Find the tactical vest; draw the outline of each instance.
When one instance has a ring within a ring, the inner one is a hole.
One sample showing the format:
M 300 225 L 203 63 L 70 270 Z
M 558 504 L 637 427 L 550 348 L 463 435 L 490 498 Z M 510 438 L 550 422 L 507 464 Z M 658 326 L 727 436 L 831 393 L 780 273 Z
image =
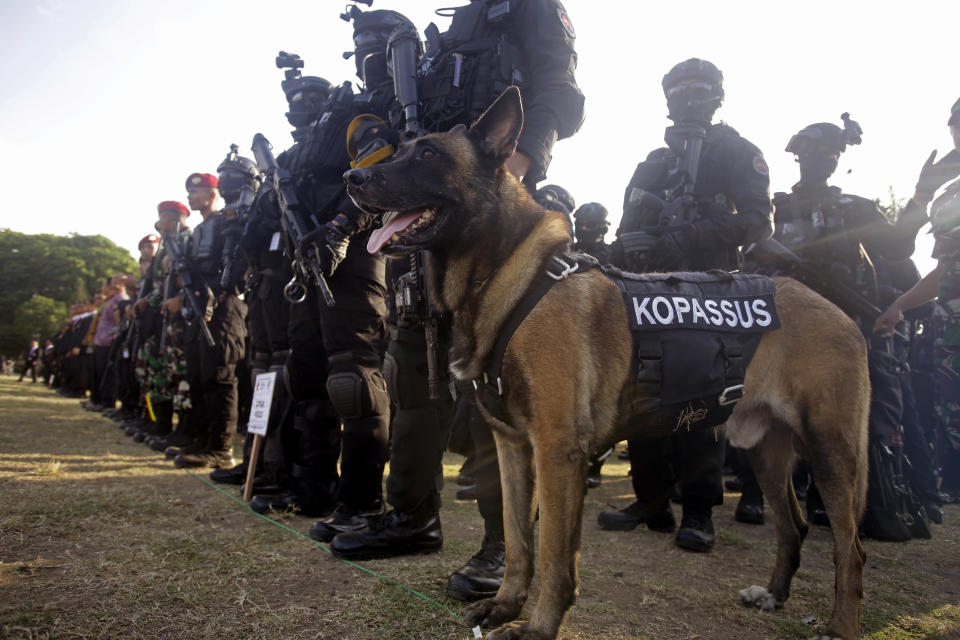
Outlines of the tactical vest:
M 796 193 L 778 193 L 773 197 L 776 210 L 775 238 L 803 259 L 826 264 L 840 262 L 853 268 L 859 261 L 859 240 L 848 232 L 845 209 L 856 205 L 854 199 L 841 193 L 838 187 L 829 187 L 827 191 L 819 193 L 817 198 L 808 198 Z
M 431 38 L 428 31 L 428 49 L 418 64 L 419 90 L 423 124 L 428 131 L 444 131 L 456 124 L 470 122 L 480 116 L 504 89 L 512 85 L 523 88 L 528 81 L 521 51 L 507 31 L 511 0 L 475 0 L 469 4 L 455 9 L 450 27 L 445 33 Z
M 645 428 L 655 431 L 700 429 L 720 425 L 728 419 L 736 403 L 743 395 L 745 373 L 763 334 L 780 326 L 774 300 L 774 283 L 770 278 L 749 274 L 730 274 L 720 271 L 703 273 L 633 274 L 605 266 L 603 273 L 621 290 L 627 310 L 633 342 L 633 412 Z
M 877 298 L 877 275 L 871 258 L 861 244 L 859 238 L 848 224 L 848 212 L 859 204 L 855 198 L 844 194 L 835 186 L 810 197 L 796 192 L 775 194 L 774 203 L 776 209 L 774 238 L 790 249 L 802 259 L 809 269 L 815 269 L 826 280 L 836 279 L 856 291 L 874 304 L 881 304 Z M 843 308 L 847 314 L 856 317 L 860 315 L 855 309 L 844 307 L 833 293 L 798 272 L 790 274 Z
M 665 226 L 672 225 L 663 216 L 669 209 L 660 208 L 663 202 L 672 203 L 680 196 L 684 177 L 680 169 L 682 158 L 673 150 L 665 147 L 650 154 L 649 158 L 638 165 L 628 187 L 624 203 L 624 213 L 618 233 L 643 232 L 658 236 Z M 714 215 L 733 213 L 735 209 L 728 195 L 723 192 L 723 187 L 729 185 L 712 184 L 704 175 L 703 167 L 710 163 L 717 162 L 715 154 L 733 137 L 739 135 L 730 127 L 720 122 L 707 128 L 699 163 L 699 173 L 693 192 L 695 204 L 690 217 L 678 226 L 683 226 L 699 219 L 708 219 Z M 722 269 L 733 270 L 740 268 L 740 253 L 738 247 L 719 247 L 701 255 L 689 256 L 690 262 L 683 267 L 694 270 Z M 651 271 L 652 267 L 641 258 L 628 256 L 628 267 L 640 272 Z
M 196 227 L 190 237 L 186 257 L 190 262 L 190 266 L 196 270 L 196 276 L 202 279 L 203 283 L 197 282 L 198 287 L 205 283 L 216 291 L 219 287 L 219 275 L 222 264 L 222 255 L 224 240 L 222 232 L 225 222 L 221 213 L 214 213 Z

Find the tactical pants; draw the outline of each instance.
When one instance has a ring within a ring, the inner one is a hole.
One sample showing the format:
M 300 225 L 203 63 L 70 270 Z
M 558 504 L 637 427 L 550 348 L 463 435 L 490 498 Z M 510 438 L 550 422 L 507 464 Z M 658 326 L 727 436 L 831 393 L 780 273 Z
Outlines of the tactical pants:
M 419 509 L 436 512 L 440 509 L 440 491 L 443 485 L 442 458 L 449 435 L 453 410 L 453 401 L 446 389 L 441 398 L 434 400 L 429 399 L 425 333 L 422 329 L 390 328 L 391 339 L 385 357 L 383 369 L 394 408 L 391 425 L 390 473 L 386 483 L 388 503 L 399 512 L 410 513 Z
M 937 502 L 937 482 L 930 447 L 916 407 L 916 399 L 913 389 L 909 367 L 903 362 L 900 378 L 900 386 L 903 403 L 903 409 L 901 422 L 903 427 L 904 452 L 909 461 L 907 469 L 907 478 L 919 499 L 925 504 Z
M 284 260 L 276 269 L 261 270 L 254 286 L 248 294 L 249 308 L 248 320 L 252 355 L 250 366 L 250 376 L 254 382 L 257 375 L 269 371 L 277 371 L 277 376 L 268 431 L 263 442 L 262 469 L 269 484 L 291 487 L 292 465 L 295 454 L 296 440 L 293 436 L 293 426 L 295 409 L 289 387 L 290 382 L 286 365 L 289 354 L 289 303 L 283 298 L 283 287 L 290 278 L 289 264 Z
M 938 401 L 936 408 L 943 436 L 948 443 L 956 450 L 960 450 L 960 299 L 939 302 L 934 313 L 934 318 L 937 328 L 936 350 Z
M 113 407 L 116 399 L 116 381 L 115 370 L 110 366 L 111 346 L 106 346 L 94 346 L 93 360 L 94 364 L 91 391 L 91 398 L 94 403 Z
M 212 451 L 223 451 L 230 447 L 232 436 L 237 431 L 238 407 L 238 382 L 236 372 L 237 363 L 244 356 L 246 328 L 245 324 L 246 304 L 234 295 L 226 295 L 218 302 L 208 326 L 216 344 L 212 347 L 207 344 L 196 320 L 187 328 L 184 349 L 187 361 L 187 371 L 192 405 L 189 435 Z
M 684 504 L 690 501 L 706 506 L 721 505 L 723 499 L 722 476 L 725 442 L 715 429 L 703 429 L 680 433 L 666 437 L 628 440 L 628 448 L 631 464 L 632 483 L 637 500 L 642 504 L 651 504 L 668 500 L 673 494 L 675 485 L 679 483 Z
M 942 471 L 942 489 L 954 495 L 960 494 L 960 300 L 938 301 L 934 313 L 936 384 L 937 394 L 935 408 L 938 420 L 937 431 L 937 452 Z
M 352 241 L 346 257 L 328 281 L 337 304 L 333 307 L 326 307 L 318 291 L 311 289 L 305 302 L 291 307 L 289 333 L 291 348 L 289 367 L 293 393 L 298 405 L 296 424 L 301 436 L 302 471 L 310 474 L 329 488 L 329 479 L 336 476 L 336 448 L 341 447 L 340 479 L 335 500 L 357 511 L 368 508 L 382 500 L 382 474 L 389 452 L 389 398 L 381 369 L 386 309 L 383 259 L 369 254 L 361 241 Z

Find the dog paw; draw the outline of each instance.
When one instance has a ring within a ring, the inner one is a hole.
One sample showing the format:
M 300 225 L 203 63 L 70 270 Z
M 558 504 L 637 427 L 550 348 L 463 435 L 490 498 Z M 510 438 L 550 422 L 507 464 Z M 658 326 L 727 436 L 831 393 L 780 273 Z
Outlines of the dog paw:
M 527 621 L 517 621 L 499 627 L 486 636 L 486 640 L 552 640 L 552 637 L 539 631 L 532 629 Z
M 476 602 L 463 608 L 463 616 L 469 626 L 480 626 L 484 628 L 492 628 L 517 619 L 523 606 L 500 601 L 495 598 L 488 598 Z
M 746 606 L 759 608 L 764 611 L 770 612 L 774 611 L 777 605 L 774 595 L 764 588 L 756 585 L 739 591 L 741 602 Z

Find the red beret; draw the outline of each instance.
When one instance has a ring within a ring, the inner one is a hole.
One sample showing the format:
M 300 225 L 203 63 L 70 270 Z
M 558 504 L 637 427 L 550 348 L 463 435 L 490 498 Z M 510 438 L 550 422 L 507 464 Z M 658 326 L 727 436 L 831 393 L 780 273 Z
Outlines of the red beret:
M 211 174 L 201 173 L 193 173 L 186 179 L 186 188 L 198 187 L 218 188 L 218 177 Z
M 190 215 L 190 211 L 187 206 L 180 202 L 176 201 L 163 201 L 158 206 L 158 214 L 166 211 L 175 212 L 188 216 Z
M 148 234 L 139 241 L 138 246 L 139 247 L 145 244 L 151 244 L 155 245 L 159 243 L 160 239 L 156 234 Z

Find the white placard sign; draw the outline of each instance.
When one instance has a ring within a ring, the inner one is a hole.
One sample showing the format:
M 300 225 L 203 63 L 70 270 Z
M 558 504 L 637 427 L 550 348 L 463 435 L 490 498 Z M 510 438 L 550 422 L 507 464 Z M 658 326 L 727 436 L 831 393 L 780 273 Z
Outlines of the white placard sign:
M 255 383 L 251 409 L 247 429 L 249 433 L 265 436 L 267 431 L 277 371 L 258 374 Z

